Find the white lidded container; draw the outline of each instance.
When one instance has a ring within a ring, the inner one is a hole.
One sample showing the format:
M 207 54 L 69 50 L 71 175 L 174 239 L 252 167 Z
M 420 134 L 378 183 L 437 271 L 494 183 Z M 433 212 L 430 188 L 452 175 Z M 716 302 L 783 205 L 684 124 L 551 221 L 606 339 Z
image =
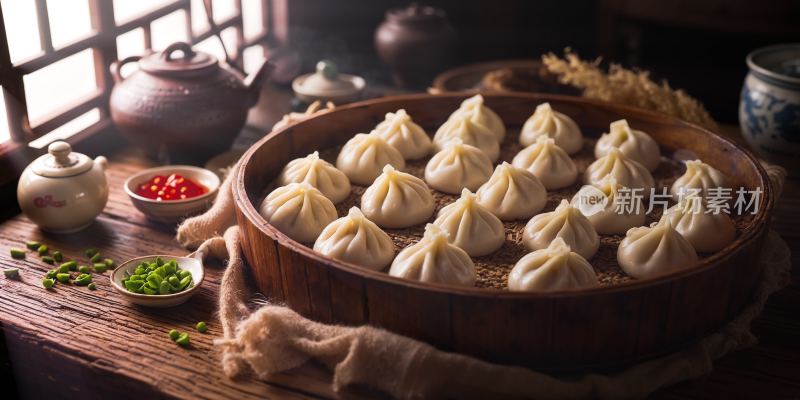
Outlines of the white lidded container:
M 20 207 L 27 217 L 45 231 L 55 233 L 69 233 L 79 231 L 89 226 L 104 208 L 108 200 L 109 188 L 104 172 L 108 164 L 107 158 L 101 156 L 93 160 L 84 154 L 74 153 L 68 143 L 59 140 L 48 147 L 48 153 L 38 158 L 23 171 L 18 184 L 17 194 Z

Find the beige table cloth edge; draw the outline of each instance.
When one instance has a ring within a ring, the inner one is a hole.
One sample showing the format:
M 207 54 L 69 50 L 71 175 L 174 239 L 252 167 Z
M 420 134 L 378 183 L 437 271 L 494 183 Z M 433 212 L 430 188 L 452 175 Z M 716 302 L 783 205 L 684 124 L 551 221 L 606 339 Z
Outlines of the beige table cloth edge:
M 223 371 L 233 378 L 249 365 L 261 378 L 294 368 L 313 358 L 325 364 L 334 372 L 333 387 L 337 390 L 351 384 L 363 384 L 402 399 L 444 398 L 473 399 L 483 398 L 580 399 L 584 398 L 623 399 L 642 398 L 660 388 L 708 374 L 713 368 L 712 362 L 730 352 L 754 345 L 758 341 L 750 332 L 750 322 L 762 311 L 768 296 L 789 284 L 790 250 L 775 231 L 770 231 L 764 245 L 760 278 L 750 302 L 740 314 L 729 324 L 690 347 L 668 356 L 641 363 L 615 376 L 592 374 L 568 378 L 557 378 L 523 368 L 491 364 L 468 356 L 440 351 L 427 344 L 371 326 L 351 327 L 327 325 L 308 320 L 282 305 L 266 304 L 252 313 L 247 308 L 247 292 L 244 280 L 238 227 L 236 223 L 231 185 L 234 173 L 224 180 L 215 205 L 205 214 L 186 220 L 178 229 L 178 241 L 189 247 L 196 247 L 207 240 L 214 256 L 228 260 L 221 284 L 219 311 L 225 337 L 214 342 L 221 350 Z M 780 193 L 785 173 L 780 167 L 767 167 L 776 193 Z

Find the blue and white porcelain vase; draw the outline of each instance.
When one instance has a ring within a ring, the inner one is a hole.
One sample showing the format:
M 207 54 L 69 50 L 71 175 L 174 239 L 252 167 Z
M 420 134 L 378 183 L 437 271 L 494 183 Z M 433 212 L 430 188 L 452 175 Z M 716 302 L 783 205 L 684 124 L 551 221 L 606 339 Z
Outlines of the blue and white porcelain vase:
M 800 175 L 800 44 L 784 44 L 760 48 L 751 52 L 745 59 L 750 70 L 745 79 L 741 93 L 739 109 L 739 117 L 741 129 L 746 139 L 758 155 L 769 162 L 783 166 L 793 175 Z

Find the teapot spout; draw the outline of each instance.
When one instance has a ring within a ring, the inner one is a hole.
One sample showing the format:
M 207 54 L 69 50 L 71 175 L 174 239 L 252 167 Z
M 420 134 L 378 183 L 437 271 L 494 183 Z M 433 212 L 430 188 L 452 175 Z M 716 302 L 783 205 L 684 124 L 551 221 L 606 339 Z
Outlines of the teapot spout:
M 94 161 L 104 172 L 108 167 L 108 162 L 107 158 L 103 156 L 100 156 L 96 158 L 95 157 Z
M 276 65 L 266 58 L 261 65 L 256 71 L 245 78 L 244 83 L 250 102 L 249 107 L 253 107 L 258 101 L 261 87 L 269 78 L 275 69 Z

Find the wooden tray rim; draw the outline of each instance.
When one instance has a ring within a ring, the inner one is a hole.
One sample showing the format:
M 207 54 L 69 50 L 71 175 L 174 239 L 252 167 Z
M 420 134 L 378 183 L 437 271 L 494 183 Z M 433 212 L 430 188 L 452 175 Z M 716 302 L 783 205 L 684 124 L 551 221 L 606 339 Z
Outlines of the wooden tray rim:
M 761 165 L 748 150 L 720 135 L 699 126 L 667 114 L 631 106 L 578 97 L 551 94 L 511 92 L 507 93 L 474 92 L 449 92 L 435 95 L 425 94 L 404 95 L 364 101 L 319 112 L 310 118 L 292 123 L 276 131 L 270 133 L 250 147 L 241 159 L 240 166 L 235 172 L 235 185 L 233 192 L 236 205 L 250 221 L 255 226 L 273 240 L 289 249 L 324 265 L 337 268 L 365 279 L 374 279 L 387 283 L 416 289 L 429 290 L 446 294 L 466 295 L 490 298 L 516 299 L 525 298 L 550 298 L 591 296 L 600 291 L 604 294 L 635 290 L 660 285 L 693 275 L 718 266 L 718 262 L 736 255 L 736 248 L 759 238 L 760 234 L 766 227 L 766 216 L 771 215 L 773 203 L 773 192 L 770 179 Z M 649 114 L 656 117 L 670 119 L 689 128 L 698 129 L 715 136 L 743 153 L 758 172 L 762 182 L 764 193 L 760 202 L 758 213 L 754 217 L 754 226 L 742 234 L 730 245 L 713 255 L 681 269 L 657 276 L 616 285 L 600 286 L 589 288 L 534 292 L 516 291 L 501 291 L 478 288 L 466 288 L 449 285 L 411 280 L 392 276 L 387 273 L 367 269 L 318 253 L 283 234 L 263 219 L 248 198 L 244 184 L 243 170 L 256 150 L 277 135 L 290 134 L 295 126 L 318 116 L 366 106 L 376 103 L 403 100 L 416 100 L 434 97 L 445 97 L 466 98 L 475 93 L 480 93 L 485 97 L 517 97 L 536 100 L 555 100 L 588 104 L 599 106 L 610 105 L 634 112 Z
M 511 60 L 500 60 L 475 63 L 447 70 L 436 76 L 433 82 L 433 87 L 445 93 L 457 93 L 475 91 L 472 89 L 454 91 L 446 87 L 447 82 L 457 76 L 472 73 L 476 73 L 482 70 L 488 69 L 493 71 L 505 68 L 537 68 L 543 66 L 543 61 L 536 59 L 513 59 Z M 513 92 L 504 92 L 508 94 Z

